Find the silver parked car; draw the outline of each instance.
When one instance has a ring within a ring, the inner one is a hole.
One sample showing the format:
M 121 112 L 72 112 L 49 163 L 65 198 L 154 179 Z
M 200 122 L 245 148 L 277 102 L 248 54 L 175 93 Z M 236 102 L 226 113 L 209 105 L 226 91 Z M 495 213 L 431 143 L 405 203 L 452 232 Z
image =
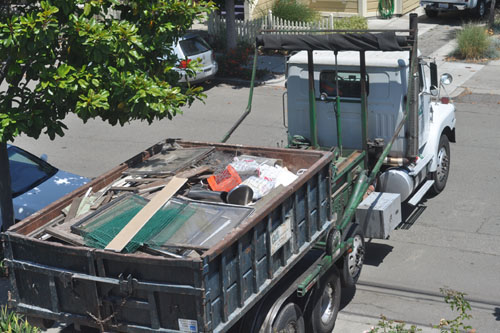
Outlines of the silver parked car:
M 45 161 L 18 147 L 11 145 L 7 145 L 11 179 L 11 183 L 15 220 L 18 221 L 23 219 L 62 197 L 66 194 L 89 182 L 88 178 L 76 175 L 56 168 Z
M 177 56 L 179 61 L 175 70 L 181 74 L 180 82 L 184 82 L 188 81 L 191 83 L 196 83 L 210 79 L 218 72 L 218 65 L 215 59 L 215 54 L 210 46 L 202 37 L 194 33 L 184 35 L 174 46 L 174 51 Z M 185 68 L 187 67 L 188 63 L 196 59 L 199 61 L 200 71 L 196 73 L 194 77 L 188 77 Z

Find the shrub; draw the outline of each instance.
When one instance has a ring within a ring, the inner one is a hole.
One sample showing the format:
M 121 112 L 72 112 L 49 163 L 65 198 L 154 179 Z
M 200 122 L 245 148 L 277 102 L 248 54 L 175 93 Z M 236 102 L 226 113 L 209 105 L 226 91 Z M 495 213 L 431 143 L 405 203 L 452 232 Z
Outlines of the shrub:
M 490 44 L 488 48 L 485 53 L 486 58 L 495 59 L 500 58 L 500 38 L 492 37 L 490 37 Z
M 247 65 L 250 59 L 250 55 L 254 49 L 247 46 L 243 46 L 239 45 L 236 49 L 230 50 L 227 54 L 223 54 L 218 56 L 217 61 L 219 65 L 218 76 L 245 79 L 251 79 L 251 69 L 247 68 Z
M 272 11 L 273 15 L 282 19 L 291 21 L 300 22 L 312 22 L 318 19 L 319 15 L 317 12 L 310 8 L 306 5 L 295 0 L 277 0 L 272 7 Z
M 465 26 L 457 34 L 457 43 L 456 56 L 464 59 L 475 60 L 487 57 L 486 56 L 486 52 L 490 46 L 490 40 L 487 32 L 483 26 L 468 23 L 470 24 L 463 25 Z
M 37 333 L 41 331 L 37 328 L 32 326 L 20 315 L 14 312 L 7 310 L 9 309 L 5 306 L 1 308 L 0 315 L 0 332 L 19 333 Z
M 351 17 L 347 17 L 335 19 L 334 22 L 334 29 L 337 30 L 368 30 L 368 25 L 366 17 L 352 16 Z

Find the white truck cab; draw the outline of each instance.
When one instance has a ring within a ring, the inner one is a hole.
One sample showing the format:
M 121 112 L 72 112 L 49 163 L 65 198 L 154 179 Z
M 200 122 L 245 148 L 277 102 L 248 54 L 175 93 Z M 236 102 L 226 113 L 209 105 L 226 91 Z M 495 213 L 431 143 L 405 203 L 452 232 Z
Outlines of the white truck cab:
M 443 85 L 431 81 L 431 75 L 437 82 L 437 70 L 434 63 L 428 63 L 419 56 L 418 73 L 418 157 L 411 161 L 406 160 L 408 135 L 407 124 L 400 132 L 393 144 L 386 163 L 378 179 L 380 192 L 395 192 L 400 194 L 402 202 L 406 200 L 417 204 L 427 191 L 432 188 L 438 194 L 444 187 L 448 176 L 450 151 L 448 142 L 455 142 L 455 108 L 448 97 L 441 98 L 439 88 Z M 318 144 L 322 147 L 338 146 L 336 120 L 336 80 L 338 80 L 338 92 L 340 99 L 340 120 L 342 124 L 341 140 L 343 149 L 362 149 L 362 131 L 359 52 L 350 51 L 338 52 L 336 65 L 334 51 L 313 51 L 314 77 L 317 122 Z M 367 51 L 365 56 L 367 79 L 367 107 L 368 141 L 375 145 L 383 145 L 389 142 L 403 116 L 406 105 L 409 77 L 409 52 L 402 51 L 398 52 Z M 288 61 L 287 80 L 287 117 L 289 138 L 300 137 L 310 137 L 308 105 L 308 66 L 307 52 L 301 51 L 291 56 Z M 427 181 L 424 193 L 415 193 Z M 450 80 L 450 76 L 446 74 L 443 78 Z

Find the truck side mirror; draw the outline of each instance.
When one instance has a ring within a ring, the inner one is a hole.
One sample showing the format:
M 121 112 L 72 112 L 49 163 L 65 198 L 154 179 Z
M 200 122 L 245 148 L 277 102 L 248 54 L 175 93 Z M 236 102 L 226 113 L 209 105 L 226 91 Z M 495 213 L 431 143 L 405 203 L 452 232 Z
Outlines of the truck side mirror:
M 435 62 L 432 62 L 428 65 L 430 65 L 431 85 L 431 87 L 438 87 L 438 77 L 437 66 Z

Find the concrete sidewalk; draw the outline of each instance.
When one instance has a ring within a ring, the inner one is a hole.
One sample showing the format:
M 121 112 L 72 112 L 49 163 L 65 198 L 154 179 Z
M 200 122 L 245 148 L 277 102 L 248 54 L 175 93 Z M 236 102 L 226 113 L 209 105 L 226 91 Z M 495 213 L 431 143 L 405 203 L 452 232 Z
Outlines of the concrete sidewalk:
M 376 328 L 380 320 L 379 318 L 374 318 L 347 313 L 339 312 L 335 325 L 334 329 L 332 333 L 359 333 L 370 332 L 371 328 Z M 418 326 L 422 333 L 439 333 L 440 330 L 429 327 L 422 326 Z M 406 324 L 406 328 L 411 327 L 411 324 Z

